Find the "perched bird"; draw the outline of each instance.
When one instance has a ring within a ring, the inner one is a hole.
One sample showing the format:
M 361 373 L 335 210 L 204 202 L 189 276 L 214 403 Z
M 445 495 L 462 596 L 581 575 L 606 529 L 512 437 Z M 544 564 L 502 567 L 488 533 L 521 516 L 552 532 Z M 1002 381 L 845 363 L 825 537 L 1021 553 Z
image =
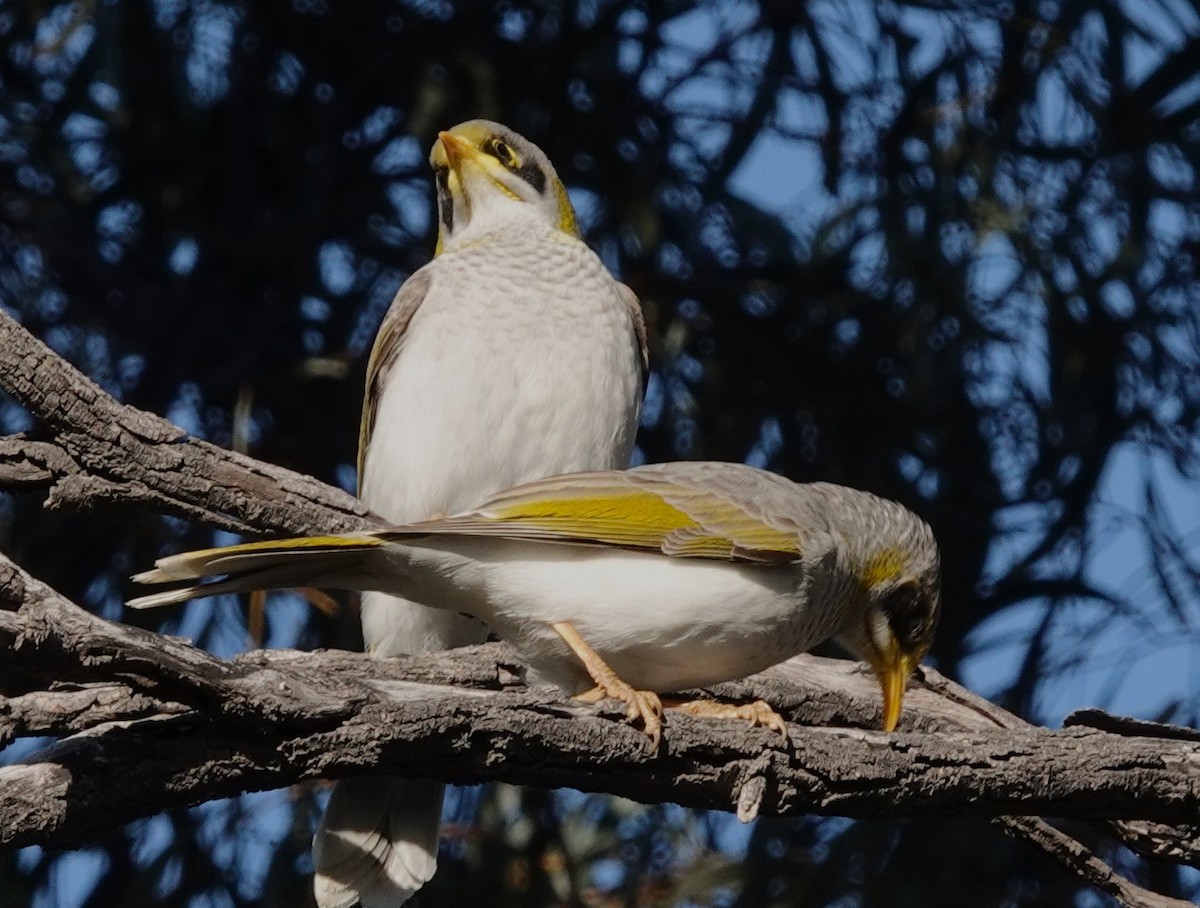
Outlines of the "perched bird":
M 151 607 L 224 592 L 302 585 L 380 590 L 478 618 L 515 646 L 524 660 L 546 678 L 586 699 L 619 698 L 656 743 L 662 714 L 658 694 L 734 679 L 769 667 L 832 637 L 873 666 L 883 689 L 883 728 L 895 728 L 907 679 L 931 644 L 940 605 L 939 553 L 931 529 L 908 509 L 865 492 L 826 483 L 802 484 L 740 464 L 693 462 L 551 477 L 501 492 L 471 511 L 381 530 L 253 543 L 170 556 L 134 580 L 151 583 L 223 576 L 223 580 L 157 593 L 129 603 L 134 607 Z M 703 701 L 687 707 L 697 714 L 737 716 L 778 727 L 778 718 L 764 703 L 744 710 Z
M 409 522 L 470 507 L 502 488 L 556 473 L 627 466 L 634 441 L 647 368 L 645 334 L 639 302 L 582 241 L 566 190 L 542 150 L 501 124 L 475 119 L 440 133 L 429 158 L 435 175 L 439 229 L 436 256 L 403 284 L 384 318 L 369 360 L 359 451 L 360 498 L 388 521 Z M 314 841 L 314 887 L 319 908 L 395 908 L 434 874 L 442 798 L 441 783 L 372 777 L 338 782 Z M 482 641 L 485 632 L 477 622 L 373 591 L 362 599 L 363 636 L 368 652 L 382 656 L 435 650 Z

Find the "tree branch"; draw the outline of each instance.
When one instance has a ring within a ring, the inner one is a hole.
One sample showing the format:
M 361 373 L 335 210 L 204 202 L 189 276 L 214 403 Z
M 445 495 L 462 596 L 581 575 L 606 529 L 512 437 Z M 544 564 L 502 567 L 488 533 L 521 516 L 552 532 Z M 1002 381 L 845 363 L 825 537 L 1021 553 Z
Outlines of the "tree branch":
M 84 729 L 23 763 L 0 770 L 0 847 L 77 844 L 165 808 L 315 778 L 375 771 L 472 783 L 487 779 L 615 793 L 645 802 L 669 801 L 697 808 L 735 810 L 742 816 L 812 813 L 864 817 L 964 814 L 995 817 L 1015 810 L 1090 819 L 1137 818 L 1169 823 L 1191 819 L 1200 809 L 1200 743 L 1128 737 L 1090 729 L 967 730 L 947 728 L 949 715 L 978 715 L 968 696 L 951 701 L 928 687 L 911 692 L 919 730 L 892 735 L 855 729 L 791 725 L 791 748 L 784 748 L 768 731 L 669 713 L 662 752 L 648 755 L 643 735 L 623 722 L 621 710 L 596 712 L 550 692 L 524 689 L 506 647 L 494 645 L 428 656 L 383 660 L 347 653 L 252 652 L 232 660 L 220 660 L 184 642 L 89 615 L 7 562 L 0 564 L 0 643 L 14 668 L 35 676 L 101 680 L 108 698 L 104 706 L 71 726 Z M 835 711 L 862 723 L 878 721 L 874 680 L 854 664 L 803 656 L 769 672 L 719 690 L 725 695 L 770 697 L 790 720 L 825 718 Z M 835 707 L 831 692 L 845 687 L 851 695 Z M 9 720 L 5 734 L 25 733 Z
M 126 721 L 162 715 L 177 715 L 187 710 L 183 706 L 135 693 L 126 686 L 114 684 L 101 684 L 34 692 L 9 699 L 0 699 L 0 748 L 8 746 L 15 738 L 68 735 L 108 722 Z
M 738 815 L 815 813 L 862 817 L 964 814 L 995 817 L 1016 811 L 1114 821 L 1127 840 L 1141 836 L 1147 851 L 1196 858 L 1194 829 L 1182 826 L 1200 810 L 1200 743 L 1077 728 L 1056 732 L 1032 727 L 930 671 L 908 698 L 903 734 L 863 731 L 880 723 L 875 677 L 852 663 L 803 656 L 756 677 L 713 689 L 720 696 L 767 698 L 792 722 L 790 750 L 766 731 L 669 713 L 662 752 L 646 754 L 644 737 L 615 712 L 585 708 L 552 692 L 526 690 L 508 649 L 498 645 L 390 661 L 339 652 L 257 652 L 222 661 L 182 641 L 90 616 L 0 556 L 0 644 L 7 666 L 47 682 L 47 688 L 0 702 L 0 745 L 16 737 L 51 734 L 69 736 L 23 763 L 0 769 L 0 848 L 81 844 L 130 820 L 174 806 L 316 778 L 378 772 L 469 782 L 491 779 L 610 792 L 646 801 L 737 811 Z M 50 439 L 0 438 L 0 488 L 49 490 L 48 506 L 132 503 L 243 531 L 307 533 L 346 530 L 372 522 L 361 502 L 316 480 L 199 442 L 158 417 L 121 405 L 0 312 L 0 384 L 52 431 Z M 1153 908 L 1176 903 L 1128 884 L 1081 845 L 1038 820 L 1005 818 L 1005 825 L 1125 904 Z
M 1007 833 L 1035 845 L 1075 872 L 1083 879 L 1101 891 L 1115 898 L 1120 905 L 1142 908 L 1187 908 L 1191 903 L 1170 897 L 1145 889 L 1122 877 L 1081 843 L 1036 817 L 1002 817 L 998 822 Z
M 338 532 L 358 529 L 370 522 L 366 508 L 357 498 L 313 479 L 215 446 L 189 436 L 165 419 L 119 403 L 25 330 L 0 307 L 0 386 L 54 433 L 51 440 L 34 440 L 22 434 L 0 438 L 0 489 L 49 489 L 47 507 L 87 507 L 102 503 L 141 506 L 240 532 Z

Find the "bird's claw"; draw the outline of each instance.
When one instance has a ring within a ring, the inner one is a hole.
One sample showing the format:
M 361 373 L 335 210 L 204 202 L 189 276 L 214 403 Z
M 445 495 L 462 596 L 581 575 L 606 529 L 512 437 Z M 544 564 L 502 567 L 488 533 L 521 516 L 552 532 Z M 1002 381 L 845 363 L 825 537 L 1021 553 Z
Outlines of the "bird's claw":
M 787 723 L 782 716 L 763 700 L 758 700 L 744 704 L 731 704 L 709 699 L 698 699 L 671 706 L 693 716 L 706 718 L 729 719 L 748 721 L 752 726 L 760 726 L 768 728 L 778 733 L 787 741 L 788 737 Z
M 575 697 L 578 702 L 595 703 L 605 699 L 614 699 L 626 704 L 626 717 L 630 722 L 640 720 L 643 728 L 649 739 L 651 752 L 656 752 L 661 741 L 662 715 L 663 708 L 660 698 L 654 692 L 637 690 L 617 677 L 605 680 L 593 688 Z

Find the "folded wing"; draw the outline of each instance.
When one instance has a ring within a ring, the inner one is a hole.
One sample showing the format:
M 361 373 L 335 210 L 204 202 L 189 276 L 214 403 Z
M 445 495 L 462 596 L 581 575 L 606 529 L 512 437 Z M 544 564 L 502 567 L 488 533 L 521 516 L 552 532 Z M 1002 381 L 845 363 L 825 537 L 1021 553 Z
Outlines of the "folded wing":
M 678 557 L 770 563 L 792 562 L 802 555 L 803 536 L 795 521 L 775 513 L 780 503 L 794 506 L 800 488 L 784 479 L 749 468 L 726 464 L 681 463 L 617 471 L 570 474 L 537 481 L 500 493 L 474 511 L 383 531 L 382 536 L 398 538 L 424 533 L 493 536 L 534 541 L 603 545 L 662 553 Z

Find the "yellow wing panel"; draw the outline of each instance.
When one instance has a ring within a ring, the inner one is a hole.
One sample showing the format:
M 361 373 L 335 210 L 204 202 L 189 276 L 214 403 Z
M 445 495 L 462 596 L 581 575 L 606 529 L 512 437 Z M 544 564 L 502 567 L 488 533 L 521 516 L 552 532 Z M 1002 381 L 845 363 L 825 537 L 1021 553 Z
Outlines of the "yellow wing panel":
M 564 538 L 579 539 L 644 548 L 661 548 L 666 537 L 677 530 L 698 528 L 698 524 L 686 514 L 665 501 L 659 495 L 642 490 L 631 489 L 598 491 L 588 494 L 535 498 L 487 511 L 489 517 L 507 524 L 549 530 Z
M 708 490 L 663 482 L 633 486 L 624 481 L 620 472 L 554 478 L 500 494 L 477 512 L 403 528 L 408 531 L 446 532 L 565 542 L 589 543 L 661 552 L 677 557 L 776 563 L 795 560 L 800 554 L 800 540 L 796 532 L 770 526 L 726 497 Z

